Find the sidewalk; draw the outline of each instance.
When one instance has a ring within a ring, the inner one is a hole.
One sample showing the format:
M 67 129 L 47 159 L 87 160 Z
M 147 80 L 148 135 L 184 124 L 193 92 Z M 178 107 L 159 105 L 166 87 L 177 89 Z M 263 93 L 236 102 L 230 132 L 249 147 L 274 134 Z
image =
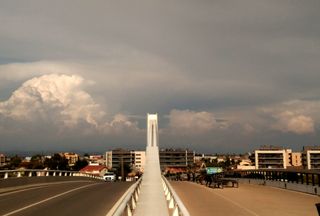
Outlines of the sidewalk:
M 296 215 L 307 216 L 318 215 L 315 204 L 320 202 L 320 198 L 318 196 L 280 189 L 265 186 L 241 184 L 239 188 L 231 188 L 217 189 L 209 188 L 205 186 L 190 182 L 182 181 L 179 182 L 171 181 L 171 184 L 189 211 L 192 216 L 209 216 L 213 215 L 218 216 L 234 215 L 241 216 L 253 215 L 266 216 L 275 215 L 288 216 Z

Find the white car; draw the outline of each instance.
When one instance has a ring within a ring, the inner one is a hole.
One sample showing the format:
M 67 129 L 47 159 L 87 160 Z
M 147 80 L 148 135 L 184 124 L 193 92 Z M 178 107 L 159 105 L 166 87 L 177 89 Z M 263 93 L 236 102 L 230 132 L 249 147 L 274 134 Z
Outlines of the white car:
M 116 175 L 115 174 L 111 172 L 108 172 L 104 174 L 103 179 L 106 181 L 115 181 L 116 179 Z

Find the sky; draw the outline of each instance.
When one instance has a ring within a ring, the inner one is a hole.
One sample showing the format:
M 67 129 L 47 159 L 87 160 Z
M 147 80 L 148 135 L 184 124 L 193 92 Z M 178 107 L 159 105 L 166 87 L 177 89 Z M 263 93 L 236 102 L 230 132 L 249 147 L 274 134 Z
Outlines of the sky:
M 146 145 L 146 113 L 158 113 L 159 120 L 160 148 L 189 148 L 197 152 L 218 153 L 244 153 L 266 145 L 282 146 L 297 151 L 308 145 L 320 145 L 320 2 L 316 0 L 305 1 L 295 0 L 241 0 L 174 0 L 170 1 L 156 0 L 106 0 L 75 0 L 65 1 L 31 0 L 25 1 L 5 0 L 0 3 L 0 151 L 67 151 L 102 152 L 115 148 L 144 149 Z

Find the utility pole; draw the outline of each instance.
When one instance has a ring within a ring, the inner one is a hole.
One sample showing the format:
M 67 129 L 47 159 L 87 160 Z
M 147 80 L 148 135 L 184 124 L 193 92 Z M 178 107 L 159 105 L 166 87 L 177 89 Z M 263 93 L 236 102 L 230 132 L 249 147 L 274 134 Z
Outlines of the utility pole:
M 121 157 L 121 162 L 120 160 L 121 164 L 121 173 L 122 181 L 124 181 L 124 168 L 123 155 Z

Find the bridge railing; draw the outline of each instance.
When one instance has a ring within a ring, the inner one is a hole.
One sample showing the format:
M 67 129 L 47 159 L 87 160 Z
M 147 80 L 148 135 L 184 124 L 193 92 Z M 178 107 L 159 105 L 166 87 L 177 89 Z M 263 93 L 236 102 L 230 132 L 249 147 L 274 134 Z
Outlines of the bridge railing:
M 168 202 L 168 206 L 171 211 L 172 209 L 172 216 L 190 216 L 190 215 L 188 211 L 179 197 L 175 192 L 168 181 L 163 175 L 162 177 L 162 182 L 166 198 L 166 199 Z
M 142 176 L 135 184 L 131 186 L 125 195 L 119 200 L 119 204 L 116 204 L 115 208 L 110 211 L 107 215 L 108 216 L 132 216 L 134 211 L 136 208 L 140 193 L 141 188 Z
M 91 174 L 79 172 L 80 171 L 76 171 L 56 170 L 52 170 L 32 169 L 24 169 L 22 170 L 0 170 L 0 179 L 16 178 L 25 177 L 32 177 L 51 176 L 76 176 L 93 178 L 98 179 L 103 179 L 102 177 Z
M 292 183 L 309 185 L 316 186 L 320 186 L 320 171 L 314 170 L 295 170 L 275 169 L 260 169 L 256 170 L 235 170 L 228 173 L 230 176 L 240 178 L 246 178 L 255 179 L 268 180 L 275 181 L 288 182 Z
M 275 187 L 308 193 L 318 195 L 320 195 L 320 171 L 314 170 L 296 170 L 274 169 L 261 169 L 257 170 L 236 170 L 226 173 L 226 177 L 236 178 L 240 183 L 258 184 L 263 185 Z

